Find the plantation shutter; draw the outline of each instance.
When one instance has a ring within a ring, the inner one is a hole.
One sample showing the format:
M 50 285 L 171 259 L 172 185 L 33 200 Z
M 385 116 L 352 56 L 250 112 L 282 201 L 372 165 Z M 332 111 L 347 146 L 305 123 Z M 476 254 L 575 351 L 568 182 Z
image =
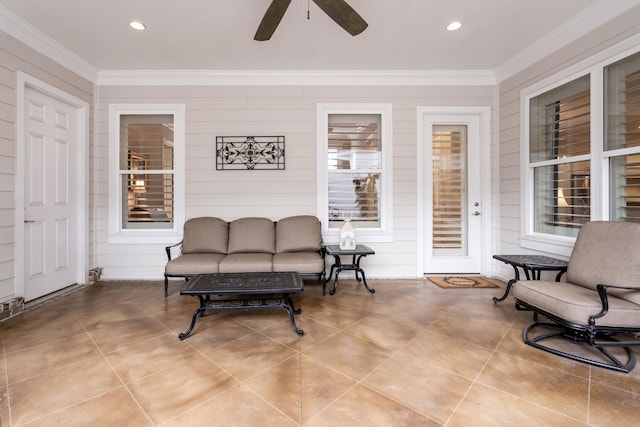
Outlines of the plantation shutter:
M 465 140 L 461 131 L 449 130 L 447 126 L 434 126 L 432 141 L 433 187 L 433 247 L 435 255 L 446 249 L 463 249 L 463 238 L 466 225 L 464 208 L 465 204 L 464 200 L 467 186 L 466 177 L 466 153 Z
M 382 165 L 380 131 L 382 117 L 378 114 L 329 114 L 328 128 L 328 215 L 330 227 L 339 227 L 344 219 L 351 219 L 354 226 L 362 228 L 380 227 L 380 211 L 379 200 Z
M 123 228 L 145 228 L 149 226 L 156 228 L 170 227 L 173 220 L 174 193 L 173 146 L 173 115 L 123 115 L 121 119 L 121 171 L 123 190 L 123 206 L 127 207 L 123 212 Z
M 605 68 L 606 92 L 606 126 L 607 127 L 605 150 L 629 149 L 635 147 L 640 147 L 640 54 L 636 54 L 621 61 Z M 611 219 L 636 222 L 640 222 L 640 154 L 634 153 L 610 157 L 610 191 Z
M 591 219 L 591 183 L 590 160 L 576 160 L 577 156 L 590 155 L 590 125 L 591 119 L 589 77 L 585 76 L 555 90 L 531 99 L 530 157 L 534 167 L 534 205 L 536 221 L 536 231 L 564 233 L 557 231 L 561 228 L 576 229 Z

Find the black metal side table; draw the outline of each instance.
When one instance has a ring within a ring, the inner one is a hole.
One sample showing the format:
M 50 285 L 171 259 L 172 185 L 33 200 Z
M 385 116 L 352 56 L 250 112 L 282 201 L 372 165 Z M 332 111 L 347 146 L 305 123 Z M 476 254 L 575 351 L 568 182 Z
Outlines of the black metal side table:
M 325 295 L 326 282 L 330 281 L 335 269 L 335 278 L 333 287 L 330 292 L 331 296 L 335 294 L 338 284 L 338 277 L 340 272 L 344 270 L 350 270 L 355 271 L 356 280 L 363 283 L 366 289 L 371 293 L 375 293 L 375 289 L 369 288 L 367 284 L 364 271 L 360 266 L 361 259 L 366 256 L 376 254 L 369 246 L 357 244 L 354 250 L 344 250 L 340 249 L 339 245 L 326 245 L 326 254 L 334 256 L 334 263 L 331 267 L 329 276 L 323 283 L 323 295 Z M 352 256 L 352 260 L 351 264 L 343 264 L 340 258 L 341 255 Z
M 496 303 L 504 300 L 508 295 L 513 284 L 520 280 L 520 276 L 518 268 L 522 268 L 525 274 L 527 280 L 540 280 L 541 271 L 558 271 L 555 279 L 558 283 L 562 276 L 567 270 L 568 265 L 567 261 L 540 255 L 494 255 L 493 258 L 501 261 L 512 266 L 515 273 L 515 278 L 508 281 L 504 295 L 501 298 L 493 297 L 493 302 Z

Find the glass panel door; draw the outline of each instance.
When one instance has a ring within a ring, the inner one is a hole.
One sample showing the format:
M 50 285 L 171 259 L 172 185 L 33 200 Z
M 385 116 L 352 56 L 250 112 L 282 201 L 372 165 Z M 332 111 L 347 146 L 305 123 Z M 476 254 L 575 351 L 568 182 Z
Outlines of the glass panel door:
M 467 234 L 467 206 L 466 202 L 467 186 L 467 125 L 434 125 L 433 130 L 432 163 L 433 169 L 433 256 L 464 256 L 468 254 Z
M 423 272 L 429 274 L 477 274 L 482 272 L 482 264 L 485 241 L 485 200 L 483 193 L 484 171 L 482 146 L 483 134 L 481 124 L 482 114 L 465 113 L 433 113 L 425 115 L 423 163 L 424 167 L 424 239 Z

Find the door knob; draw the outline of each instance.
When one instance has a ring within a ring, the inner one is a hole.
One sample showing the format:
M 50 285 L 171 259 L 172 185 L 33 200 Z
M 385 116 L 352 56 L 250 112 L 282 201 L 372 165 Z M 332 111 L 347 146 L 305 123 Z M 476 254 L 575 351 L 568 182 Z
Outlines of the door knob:
M 477 211 L 476 211 L 472 213 L 473 216 L 477 216 L 481 215 L 481 213 Z

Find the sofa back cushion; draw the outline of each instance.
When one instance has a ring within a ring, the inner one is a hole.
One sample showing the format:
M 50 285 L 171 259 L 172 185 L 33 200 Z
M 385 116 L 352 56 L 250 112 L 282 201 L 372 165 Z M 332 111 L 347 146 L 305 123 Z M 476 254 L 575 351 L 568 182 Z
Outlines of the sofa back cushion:
M 219 218 L 209 217 L 199 217 L 187 220 L 184 225 L 184 231 L 182 249 L 182 254 L 195 253 L 215 253 L 226 254 L 228 243 L 228 226 L 227 222 Z
M 640 288 L 640 223 L 601 221 L 594 221 L 583 225 L 576 240 L 569 262 L 566 281 L 596 290 L 596 284 L 614 285 Z M 640 292 L 610 290 L 607 292 L 640 305 Z
M 299 216 L 294 216 L 282 219 L 276 223 L 276 253 L 318 251 L 321 247 L 322 243 L 321 222 L 314 216 L 303 215 Z
M 247 253 L 251 252 L 258 253 L 275 253 L 275 226 L 272 220 L 265 218 L 242 218 L 232 221 L 229 225 L 229 234 L 228 253 Z

